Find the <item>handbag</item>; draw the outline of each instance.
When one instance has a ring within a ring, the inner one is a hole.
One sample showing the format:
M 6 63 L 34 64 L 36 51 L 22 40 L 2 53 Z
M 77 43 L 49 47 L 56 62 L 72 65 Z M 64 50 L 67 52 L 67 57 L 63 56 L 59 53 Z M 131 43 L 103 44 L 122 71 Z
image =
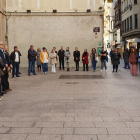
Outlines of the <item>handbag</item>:
M 108 63 L 108 56 L 106 56 L 106 60 Z

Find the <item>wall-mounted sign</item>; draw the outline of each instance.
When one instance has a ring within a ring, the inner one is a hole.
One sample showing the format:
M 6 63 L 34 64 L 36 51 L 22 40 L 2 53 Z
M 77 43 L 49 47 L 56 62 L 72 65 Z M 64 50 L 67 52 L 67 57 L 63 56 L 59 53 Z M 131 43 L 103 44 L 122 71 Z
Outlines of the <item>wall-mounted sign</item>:
M 93 32 L 100 32 L 100 27 L 93 27 Z
M 101 42 L 100 41 L 98 45 L 101 46 Z

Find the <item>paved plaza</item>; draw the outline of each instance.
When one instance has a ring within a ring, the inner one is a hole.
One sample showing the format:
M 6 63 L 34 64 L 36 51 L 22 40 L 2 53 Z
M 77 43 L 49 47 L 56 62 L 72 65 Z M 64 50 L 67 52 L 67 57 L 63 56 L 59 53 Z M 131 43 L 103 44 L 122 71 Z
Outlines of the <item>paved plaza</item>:
M 118 74 L 112 73 L 112 67 L 109 61 L 108 66 L 108 72 L 100 72 L 100 68 L 97 69 L 97 72 L 93 72 L 91 67 L 89 72 L 83 72 L 81 67 L 80 72 L 76 72 L 74 68 L 70 68 L 70 72 L 62 71 L 58 71 L 58 68 L 56 74 L 50 74 L 50 70 L 45 76 L 41 72 L 37 72 L 38 76 L 27 76 L 27 69 L 21 69 L 22 74 L 20 78 L 16 78 L 12 79 L 10 75 L 10 87 L 14 90 L 6 94 L 0 102 L 0 140 L 140 140 L 140 76 L 131 76 L 129 70 L 124 69 L 122 63 L 119 67 Z

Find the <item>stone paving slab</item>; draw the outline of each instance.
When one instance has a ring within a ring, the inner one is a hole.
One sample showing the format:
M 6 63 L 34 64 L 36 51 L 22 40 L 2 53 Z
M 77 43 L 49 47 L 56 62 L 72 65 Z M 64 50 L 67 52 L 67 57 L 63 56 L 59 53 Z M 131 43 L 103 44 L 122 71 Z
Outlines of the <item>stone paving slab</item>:
M 139 140 L 140 138 L 140 96 L 139 87 L 140 83 L 139 76 L 135 77 L 131 76 L 129 70 L 123 69 L 123 63 L 119 67 L 118 73 L 112 73 L 112 68 L 109 61 L 108 66 L 108 71 L 107 73 L 104 71 L 101 73 L 99 68 L 94 74 L 90 67 L 89 72 L 83 72 L 81 68 L 79 72 L 75 72 L 73 67 L 70 72 L 62 71 L 57 71 L 55 75 L 50 74 L 50 68 L 48 73 L 44 76 L 41 72 L 37 72 L 38 76 L 27 76 L 27 69 L 21 69 L 22 74 L 20 78 L 16 78 L 12 79 L 10 74 L 9 82 L 10 80 L 10 86 L 13 90 L 5 95 L 0 102 L 0 140 Z M 101 75 L 106 79 L 59 79 L 60 75 Z

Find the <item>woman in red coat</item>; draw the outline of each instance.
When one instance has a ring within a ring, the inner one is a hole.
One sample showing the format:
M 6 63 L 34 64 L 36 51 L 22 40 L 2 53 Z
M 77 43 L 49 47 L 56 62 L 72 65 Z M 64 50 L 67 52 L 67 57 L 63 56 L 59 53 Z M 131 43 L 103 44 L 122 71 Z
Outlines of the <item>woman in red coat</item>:
M 85 49 L 83 54 L 82 57 L 83 67 L 83 71 L 85 71 L 85 64 L 86 66 L 86 71 L 88 71 L 88 69 L 89 59 L 88 61 L 89 53 L 88 54 L 87 49 Z

